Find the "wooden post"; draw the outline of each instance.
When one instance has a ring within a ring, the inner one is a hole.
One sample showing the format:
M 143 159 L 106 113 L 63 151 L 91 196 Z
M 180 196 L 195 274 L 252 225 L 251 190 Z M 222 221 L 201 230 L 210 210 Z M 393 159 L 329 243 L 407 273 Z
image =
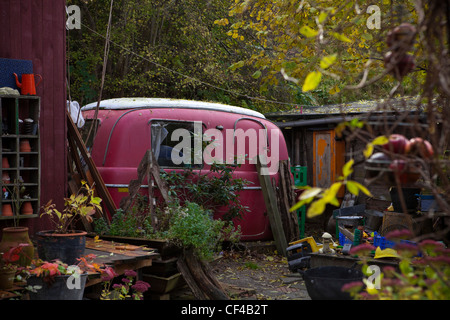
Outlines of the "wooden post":
M 162 196 L 166 203 L 170 203 L 171 200 L 168 194 L 168 188 L 166 183 L 161 179 L 160 174 L 160 168 L 152 151 L 151 150 L 147 150 L 139 165 L 137 169 L 137 179 L 130 180 L 129 187 L 129 195 L 121 200 L 120 207 L 125 211 L 127 211 L 131 205 L 133 200 L 137 194 L 142 184 L 143 179 L 147 176 L 150 215 L 151 214 L 152 225 L 156 224 L 155 213 L 155 207 L 153 203 L 154 196 L 153 191 L 153 181 L 155 182 Z
M 257 158 L 257 162 L 256 166 L 257 168 L 258 176 L 261 186 L 271 227 L 277 249 L 282 255 L 286 256 L 287 243 L 280 215 L 278 208 L 276 195 L 270 180 L 270 176 L 266 165 L 268 161 L 261 161 L 261 154 Z
M 180 272 L 193 293 L 196 299 L 201 300 L 230 300 L 227 294 L 223 289 L 218 281 L 215 277 L 207 263 L 205 263 L 196 256 L 192 249 L 185 249 L 181 256 L 177 259 L 177 267 Z

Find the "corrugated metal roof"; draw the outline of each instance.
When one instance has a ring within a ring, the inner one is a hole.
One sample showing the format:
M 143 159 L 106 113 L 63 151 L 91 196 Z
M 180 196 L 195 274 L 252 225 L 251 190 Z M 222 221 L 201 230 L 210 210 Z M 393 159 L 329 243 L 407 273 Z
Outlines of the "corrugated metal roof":
M 332 105 L 312 106 L 300 106 L 287 111 L 274 112 L 264 114 L 268 118 L 291 118 L 295 117 L 300 118 L 321 117 L 324 115 L 329 115 L 356 114 L 372 112 L 373 113 L 378 112 L 393 111 L 392 108 L 397 109 L 397 111 L 408 110 L 412 111 L 415 110 L 421 110 L 424 108 L 417 105 L 417 100 L 414 98 L 407 97 L 400 100 L 401 99 L 387 100 L 380 100 L 372 101 L 374 100 L 352 102 Z

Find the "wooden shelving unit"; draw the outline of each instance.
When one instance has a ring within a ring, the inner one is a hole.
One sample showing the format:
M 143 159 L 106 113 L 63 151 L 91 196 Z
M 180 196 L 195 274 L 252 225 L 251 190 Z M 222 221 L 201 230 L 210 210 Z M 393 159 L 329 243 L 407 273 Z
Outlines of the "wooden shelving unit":
M 2 156 L 2 164 L 0 170 L 2 177 L 2 190 L 0 202 L 0 220 L 9 219 L 14 219 L 14 216 L 7 216 L 4 206 L 10 204 L 12 207 L 14 215 L 20 219 L 25 218 L 37 217 L 39 213 L 40 203 L 40 146 L 39 127 L 40 105 L 40 97 L 36 96 L 22 96 L 0 95 L 0 108 L 1 114 L 0 123 L 2 135 L 1 137 L 0 148 Z M 21 211 L 25 206 L 25 202 L 31 202 L 32 213 L 25 214 Z M 20 208 L 18 213 L 14 203 L 20 203 Z

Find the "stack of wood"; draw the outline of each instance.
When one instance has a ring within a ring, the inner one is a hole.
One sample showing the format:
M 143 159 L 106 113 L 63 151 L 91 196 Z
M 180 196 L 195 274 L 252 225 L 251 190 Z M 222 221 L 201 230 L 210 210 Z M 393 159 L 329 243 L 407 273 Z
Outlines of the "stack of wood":
M 293 187 L 294 183 L 289 166 L 288 161 L 279 161 L 278 183 L 273 176 L 272 181 L 265 165 L 266 161 L 262 161 L 258 157 L 257 167 L 258 175 L 264 197 L 271 228 L 274 238 L 276 247 L 279 253 L 286 256 L 286 252 L 287 244 L 299 238 L 298 218 L 295 212 L 291 212 L 290 209 L 295 203 L 295 195 Z
M 288 243 L 295 241 L 299 239 L 299 229 L 298 218 L 296 212 L 291 212 L 290 209 L 296 202 L 296 195 L 294 191 L 294 181 L 291 173 L 289 164 L 288 160 L 283 160 L 279 162 L 279 182 L 277 187 L 273 179 L 273 184 L 277 194 L 278 206 L 284 230 L 285 230 L 285 236 Z

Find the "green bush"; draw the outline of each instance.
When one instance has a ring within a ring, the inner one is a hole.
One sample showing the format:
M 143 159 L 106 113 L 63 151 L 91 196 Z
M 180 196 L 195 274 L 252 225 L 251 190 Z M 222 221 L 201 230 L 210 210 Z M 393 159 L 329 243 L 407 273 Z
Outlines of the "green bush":
M 210 211 L 205 210 L 202 206 L 191 202 L 186 202 L 185 206 L 171 208 L 172 212 L 171 214 L 172 218 L 167 235 L 168 238 L 175 243 L 186 248 L 193 248 L 200 258 L 206 260 L 210 259 L 219 248 L 223 240 L 236 240 L 239 235 L 239 230 L 233 232 L 233 227 L 231 223 L 220 220 L 214 220 Z
M 185 168 L 180 172 L 172 171 L 167 173 L 165 172 L 160 175 L 166 181 L 169 187 L 169 194 L 183 201 L 187 201 L 197 203 L 201 203 L 205 209 L 216 212 L 216 210 L 226 208 L 227 210 L 222 217 L 223 220 L 241 219 L 249 210 L 248 206 L 241 205 L 239 197 L 240 193 L 250 182 L 240 178 L 233 177 L 233 172 L 238 166 L 234 166 L 226 164 L 212 163 L 210 170 L 206 173 L 195 171 L 191 168 Z
M 109 226 L 105 223 L 103 219 L 96 220 L 95 230 L 98 234 L 105 235 L 146 238 L 147 239 L 166 239 L 181 247 L 192 248 L 201 259 L 208 260 L 219 250 L 223 241 L 235 242 L 239 240 L 240 234 L 240 228 L 235 229 L 233 223 L 229 221 L 217 220 L 213 219 L 211 211 L 205 209 L 197 203 L 187 202 L 183 205 L 176 202 L 162 209 L 158 208 L 156 211 L 157 221 L 157 228 L 152 228 L 149 214 L 144 214 L 136 209 L 136 205 L 126 213 L 120 208 L 113 217 Z

